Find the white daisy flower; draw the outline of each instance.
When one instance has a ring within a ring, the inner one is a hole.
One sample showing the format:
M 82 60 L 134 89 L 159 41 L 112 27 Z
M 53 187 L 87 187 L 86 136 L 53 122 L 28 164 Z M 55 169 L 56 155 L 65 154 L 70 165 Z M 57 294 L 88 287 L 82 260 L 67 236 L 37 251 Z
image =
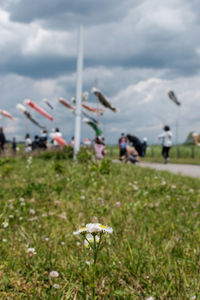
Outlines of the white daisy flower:
M 78 234 L 87 232 L 88 233 L 93 234 L 91 233 L 103 232 L 110 233 L 110 235 L 113 231 L 113 229 L 111 227 L 105 226 L 99 223 L 88 223 L 90 224 L 86 224 L 86 226 L 82 228 L 75 232 L 74 231 L 74 235 L 78 235 Z
M 87 232 L 87 231 L 86 227 L 82 227 L 84 228 L 81 228 L 78 230 L 72 233 L 75 235 L 76 235 Z
M 113 231 L 112 227 L 105 226 L 100 224 L 99 226 L 101 230 L 101 231 L 111 234 L 113 233 Z
M 101 224 L 97 223 L 88 223 L 90 224 L 86 224 L 86 229 L 88 233 L 93 233 L 101 231 L 101 230 L 99 226 Z

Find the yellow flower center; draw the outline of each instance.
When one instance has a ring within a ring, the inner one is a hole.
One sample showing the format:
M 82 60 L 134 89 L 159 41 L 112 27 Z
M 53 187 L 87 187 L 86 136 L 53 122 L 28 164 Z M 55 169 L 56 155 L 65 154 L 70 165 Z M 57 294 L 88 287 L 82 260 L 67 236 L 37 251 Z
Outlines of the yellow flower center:
M 107 226 L 101 225 L 99 226 L 102 227 L 100 228 L 107 229 Z

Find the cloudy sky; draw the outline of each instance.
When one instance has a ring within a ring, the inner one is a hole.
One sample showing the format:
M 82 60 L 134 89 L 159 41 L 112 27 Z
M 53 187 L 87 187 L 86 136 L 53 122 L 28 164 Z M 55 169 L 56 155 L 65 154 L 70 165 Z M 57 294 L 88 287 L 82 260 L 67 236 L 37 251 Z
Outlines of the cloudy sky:
M 53 123 L 32 111 L 32 115 L 50 130 L 55 127 L 59 127 L 65 137 L 69 140 L 74 131 L 74 117 L 71 112 L 57 102 L 58 97 L 69 99 L 76 94 L 76 65 L 78 28 L 81 23 L 84 27 L 84 57 L 83 90 L 88 92 L 95 85 L 109 98 L 113 105 L 121 110 L 117 113 L 107 110 L 101 118 L 101 125 L 104 131 L 107 143 L 116 143 L 121 132 L 136 134 L 139 138 L 147 137 L 150 143 L 157 141 L 156 137 L 161 131 L 164 124 L 170 125 L 176 137 L 176 126 L 178 122 L 178 142 L 183 141 L 191 130 L 200 131 L 200 28 L 199 23 L 200 5 L 198 0 L 122 0 L 17 0 L 0 0 L 0 109 L 4 109 L 16 116 L 17 122 L 1 117 L 0 124 L 4 127 L 7 138 L 15 136 L 19 139 L 23 139 L 25 132 L 25 118 L 16 108 L 16 103 L 22 103 L 25 98 L 31 99 L 53 114 L 56 118 Z M 173 89 L 182 104 L 179 108 L 168 98 L 167 93 L 169 89 Z M 83 123 L 81 138 L 94 136 L 93 130 Z M 39 129 L 33 124 L 29 124 L 29 130 L 32 136 L 39 133 Z M 53 112 L 41 101 L 46 97 L 54 106 Z M 91 93 L 88 102 L 97 107 L 97 101 Z

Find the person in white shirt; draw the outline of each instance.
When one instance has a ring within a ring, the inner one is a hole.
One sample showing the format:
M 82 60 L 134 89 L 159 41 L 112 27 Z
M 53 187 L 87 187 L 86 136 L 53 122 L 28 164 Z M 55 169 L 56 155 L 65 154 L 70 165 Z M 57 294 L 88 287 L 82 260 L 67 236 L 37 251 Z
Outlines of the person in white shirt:
M 170 149 L 172 145 L 172 136 L 173 136 L 169 126 L 164 126 L 164 132 L 160 135 L 157 137 L 162 140 L 162 154 L 165 160 L 165 164 L 167 164 L 169 161 L 169 155 Z
M 25 139 L 25 152 L 29 153 L 30 152 L 32 151 L 32 141 L 29 134 L 26 134 Z
M 62 133 L 60 132 L 59 128 L 56 128 L 55 130 L 55 134 L 54 132 L 55 136 L 60 137 L 62 137 Z M 59 145 L 57 141 L 55 140 L 54 139 L 53 144 L 54 146 L 58 147 Z

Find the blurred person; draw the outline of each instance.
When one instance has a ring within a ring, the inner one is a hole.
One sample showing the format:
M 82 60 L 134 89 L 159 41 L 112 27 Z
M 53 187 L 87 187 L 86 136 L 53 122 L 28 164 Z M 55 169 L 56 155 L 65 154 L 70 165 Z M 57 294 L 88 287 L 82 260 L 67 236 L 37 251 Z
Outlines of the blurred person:
M 164 129 L 164 132 L 158 136 L 158 139 L 161 139 L 162 145 L 162 156 L 163 156 L 165 160 L 165 164 L 167 164 L 169 161 L 169 154 L 172 144 L 172 138 L 173 136 L 171 130 L 170 132 L 170 127 L 166 125 L 163 129 Z
M 58 127 L 57 129 L 56 127 L 55 132 L 54 134 L 58 137 L 62 137 L 62 133 L 60 131 Z M 57 141 L 55 140 L 53 140 L 53 145 L 56 147 L 60 146 L 59 145 Z
M 105 155 L 106 151 L 105 149 L 105 145 L 102 141 L 101 138 L 97 137 L 96 137 L 94 141 L 94 150 L 97 158 L 99 159 L 103 159 Z
M 4 148 L 6 141 L 5 135 L 4 134 L 2 126 L 0 129 L 0 153 L 3 152 L 4 152 Z
M 39 138 L 39 147 L 42 149 L 47 149 L 47 145 L 48 137 L 47 131 L 45 128 L 42 132 L 42 133 Z
M 120 154 L 119 159 L 121 161 L 122 161 L 126 158 L 127 154 L 127 139 L 126 141 L 125 137 L 123 137 L 119 139 L 119 143 L 120 141 L 119 146 L 120 151 L 119 156 Z
M 73 149 L 74 147 L 75 141 L 74 140 L 74 136 L 71 138 L 70 145 Z
M 143 138 L 142 147 L 142 157 L 145 157 L 146 156 L 147 142 L 147 138 L 145 137 Z
M 17 145 L 16 140 L 15 136 L 14 138 L 13 136 L 12 145 L 12 150 L 13 154 L 16 154 Z
M 122 156 L 123 157 L 125 153 L 124 152 L 125 147 L 124 149 L 125 136 L 124 133 L 121 133 L 121 137 L 118 139 L 119 153 L 119 159 L 120 161 Z
M 39 144 L 39 137 L 37 134 L 34 138 L 34 141 L 32 143 L 32 150 L 34 151 L 38 149 L 39 149 L 40 145 Z
M 143 150 L 142 143 L 139 138 L 133 135 L 128 134 L 126 137 L 132 147 L 134 147 L 140 157 L 142 157 L 143 153 Z
M 137 163 L 138 163 L 140 159 L 139 156 L 138 152 L 137 151 L 134 146 L 130 146 L 129 143 L 130 143 L 128 139 L 126 141 L 126 162 Z
M 32 141 L 29 134 L 26 134 L 25 139 L 25 152 L 29 153 L 30 152 L 32 151 Z

